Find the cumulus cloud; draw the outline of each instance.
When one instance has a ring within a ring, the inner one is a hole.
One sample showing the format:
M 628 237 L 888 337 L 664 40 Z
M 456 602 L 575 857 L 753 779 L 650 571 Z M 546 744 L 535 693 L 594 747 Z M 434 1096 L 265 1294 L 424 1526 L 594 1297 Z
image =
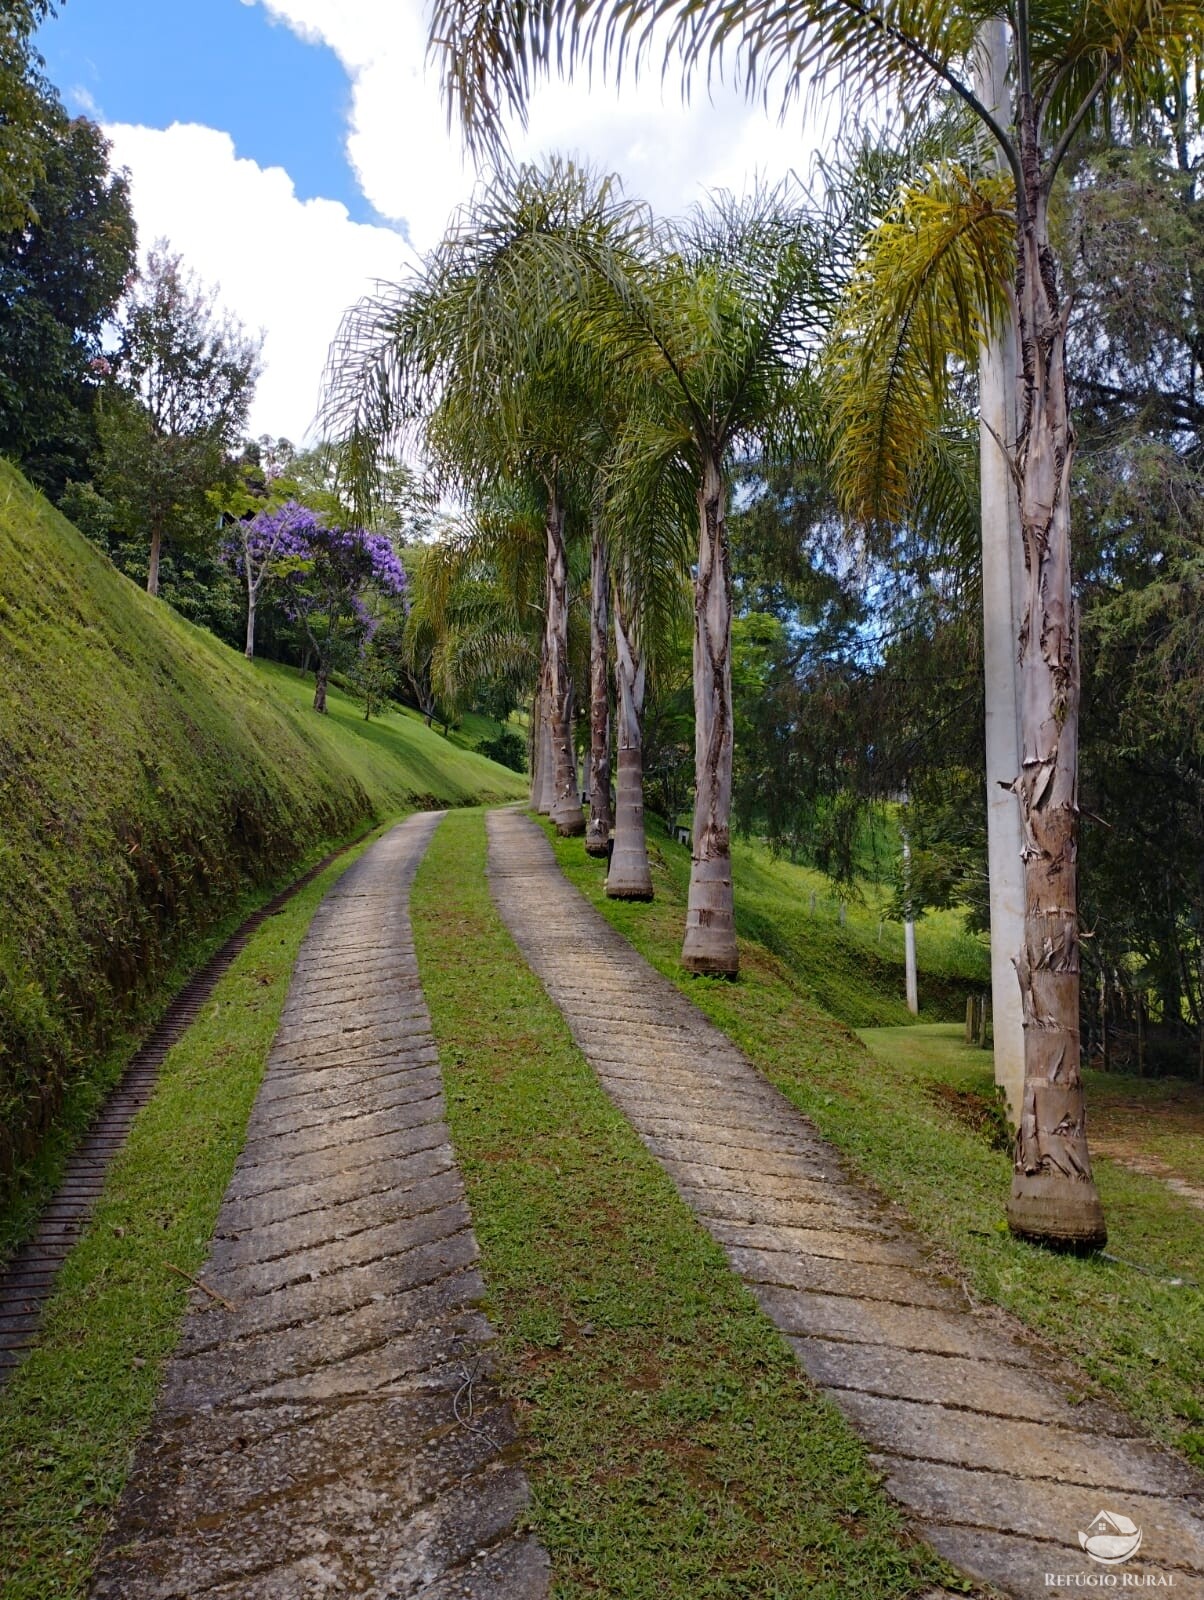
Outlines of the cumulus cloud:
M 124 125 L 108 126 L 116 163 L 128 167 L 142 244 L 164 235 L 204 279 L 221 284 L 222 300 L 250 327 L 265 330 L 264 367 L 252 420 L 252 428 L 301 438 L 313 417 L 326 350 L 343 312 L 376 278 L 395 279 L 412 256 L 406 242 L 423 251 L 439 239 L 452 209 L 470 194 L 476 176 L 463 155 L 458 131 L 449 131 L 435 73 L 426 64 L 426 23 L 421 0 L 242 0 L 263 6 L 270 19 L 337 53 L 352 85 L 346 150 L 366 198 L 395 228 L 354 223 L 341 203 L 298 199 L 288 173 L 238 157 L 228 134 L 210 128 L 178 124 L 164 130 Z M 533 99 L 529 130 L 515 138 L 516 154 L 532 157 L 557 149 L 623 175 L 629 193 L 647 199 L 660 214 L 678 214 L 711 187 L 743 190 L 755 175 L 774 182 L 792 169 L 806 173 L 814 144 L 799 113 L 784 127 L 728 89 L 683 105 L 675 87 L 653 74 L 637 85 L 545 84 Z
M 532 157 L 554 149 L 577 155 L 622 175 L 629 190 L 666 214 L 678 213 L 713 186 L 741 188 L 754 171 L 772 180 L 809 165 L 812 144 L 798 112 L 783 127 L 731 89 L 719 87 L 711 100 L 702 92 L 685 105 L 672 81 L 663 88 L 655 71 L 638 84 L 612 85 L 553 82 L 539 86 L 531 104 L 529 129 L 514 136 L 516 154 Z M 426 62 L 427 24 L 421 0 L 260 0 L 270 14 L 313 42 L 320 41 L 335 51 L 350 76 L 352 93 L 347 149 L 366 197 L 382 215 L 402 222 L 419 249 L 439 238 L 451 207 L 469 193 L 474 175 L 463 159 L 458 129 L 449 131 L 436 75 Z
M 203 126 L 175 124 L 165 130 L 127 125 L 107 125 L 115 165 L 129 168 L 135 215 L 143 248 L 164 236 L 206 283 L 220 285 L 220 300 L 253 331 L 264 331 L 263 370 L 251 420 L 252 433 L 270 432 L 301 440 L 314 415 L 327 348 L 345 309 L 380 279 L 397 279 L 411 253 L 395 229 L 353 223 L 342 203 L 321 199 L 301 201 L 287 172 L 237 157 L 230 135 Z

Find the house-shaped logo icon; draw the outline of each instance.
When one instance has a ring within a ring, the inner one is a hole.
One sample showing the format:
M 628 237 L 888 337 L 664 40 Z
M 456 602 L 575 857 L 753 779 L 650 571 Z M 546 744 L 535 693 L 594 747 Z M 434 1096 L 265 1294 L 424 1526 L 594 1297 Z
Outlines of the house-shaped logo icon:
M 1118 1513 L 1102 1510 L 1096 1516 L 1087 1530 L 1078 1532 L 1080 1545 L 1092 1560 L 1104 1565 L 1118 1565 L 1134 1557 L 1141 1547 L 1142 1530 L 1128 1518 Z

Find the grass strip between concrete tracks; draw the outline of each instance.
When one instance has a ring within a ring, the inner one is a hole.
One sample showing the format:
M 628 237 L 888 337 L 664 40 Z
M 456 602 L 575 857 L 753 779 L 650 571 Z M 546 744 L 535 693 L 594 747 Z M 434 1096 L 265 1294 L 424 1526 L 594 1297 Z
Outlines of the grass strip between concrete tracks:
M 412 913 L 421 974 L 443 1066 L 453 1141 L 464 1173 L 489 1292 L 488 1311 L 500 1334 L 503 1383 L 519 1417 L 534 1497 L 532 1519 L 554 1562 L 559 1600 L 602 1594 L 633 1600 L 697 1600 L 756 1595 L 813 1600 L 883 1600 L 922 1593 L 940 1578 L 959 1584 L 908 1532 L 879 1489 L 861 1446 L 837 1411 L 814 1393 L 793 1357 L 598 1083 L 559 1014 L 526 966 L 488 897 L 482 817 L 450 814 L 433 840 L 413 890 Z

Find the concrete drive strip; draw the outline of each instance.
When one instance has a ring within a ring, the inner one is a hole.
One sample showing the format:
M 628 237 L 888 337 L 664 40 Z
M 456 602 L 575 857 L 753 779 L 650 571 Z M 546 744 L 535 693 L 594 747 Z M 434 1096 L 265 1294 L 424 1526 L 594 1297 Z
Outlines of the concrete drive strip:
M 911 1512 L 928 1542 L 964 1571 L 1021 1600 L 1075 1587 L 1155 1588 L 1204 1600 L 1204 1480 L 1110 1408 L 1073 1399 L 1073 1375 L 1001 1314 L 973 1308 L 960 1288 L 931 1269 L 918 1244 L 871 1194 L 848 1179 L 834 1153 L 810 1124 L 676 988 L 653 970 L 565 880 L 540 829 L 520 814 L 496 811 L 488 817 L 491 886 L 499 911 L 604 1085 L 819 1385 L 872 1448 L 892 1494 Z M 1126 1517 L 1143 1529 L 1140 1553 L 1114 1569 L 1093 1562 L 1079 1545 L 1102 1511 Z
M 243 1151 L 225 1198 L 202 1281 L 227 1303 L 196 1291 L 150 1433 L 138 1453 L 92 1592 L 96 1600 L 329 1600 L 343 1596 L 543 1600 L 551 1583 L 545 1554 L 523 1525 L 529 1490 L 516 1457 L 514 1423 L 488 1378 L 491 1328 L 481 1313 L 477 1248 L 445 1121 L 441 1077 L 419 982 L 408 914 L 408 888 L 440 816 L 417 814 L 382 838 L 341 878 L 319 908 L 302 947 Z

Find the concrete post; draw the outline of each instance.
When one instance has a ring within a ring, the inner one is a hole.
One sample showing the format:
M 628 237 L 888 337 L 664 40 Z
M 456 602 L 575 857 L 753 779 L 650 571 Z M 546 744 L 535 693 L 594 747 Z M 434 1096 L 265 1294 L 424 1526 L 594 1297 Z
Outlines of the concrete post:
M 980 432 L 988 857 L 991 935 L 991 974 L 995 1081 L 1004 1090 L 1013 1127 L 1018 1123 L 1024 1084 L 1024 1037 L 1020 989 L 1013 963 L 1023 944 L 1024 895 L 1019 804 L 1009 789 L 1019 772 L 1018 642 L 1023 619 L 1024 574 L 1018 503 L 1010 461 L 1000 442 L 1013 447 L 1017 436 L 1018 362 L 1014 321 L 1010 317 L 998 336 L 980 351 Z M 1009 43 L 1006 22 L 994 19 L 982 26 L 976 65 L 976 90 L 1006 127 L 1011 120 L 1007 82 Z

